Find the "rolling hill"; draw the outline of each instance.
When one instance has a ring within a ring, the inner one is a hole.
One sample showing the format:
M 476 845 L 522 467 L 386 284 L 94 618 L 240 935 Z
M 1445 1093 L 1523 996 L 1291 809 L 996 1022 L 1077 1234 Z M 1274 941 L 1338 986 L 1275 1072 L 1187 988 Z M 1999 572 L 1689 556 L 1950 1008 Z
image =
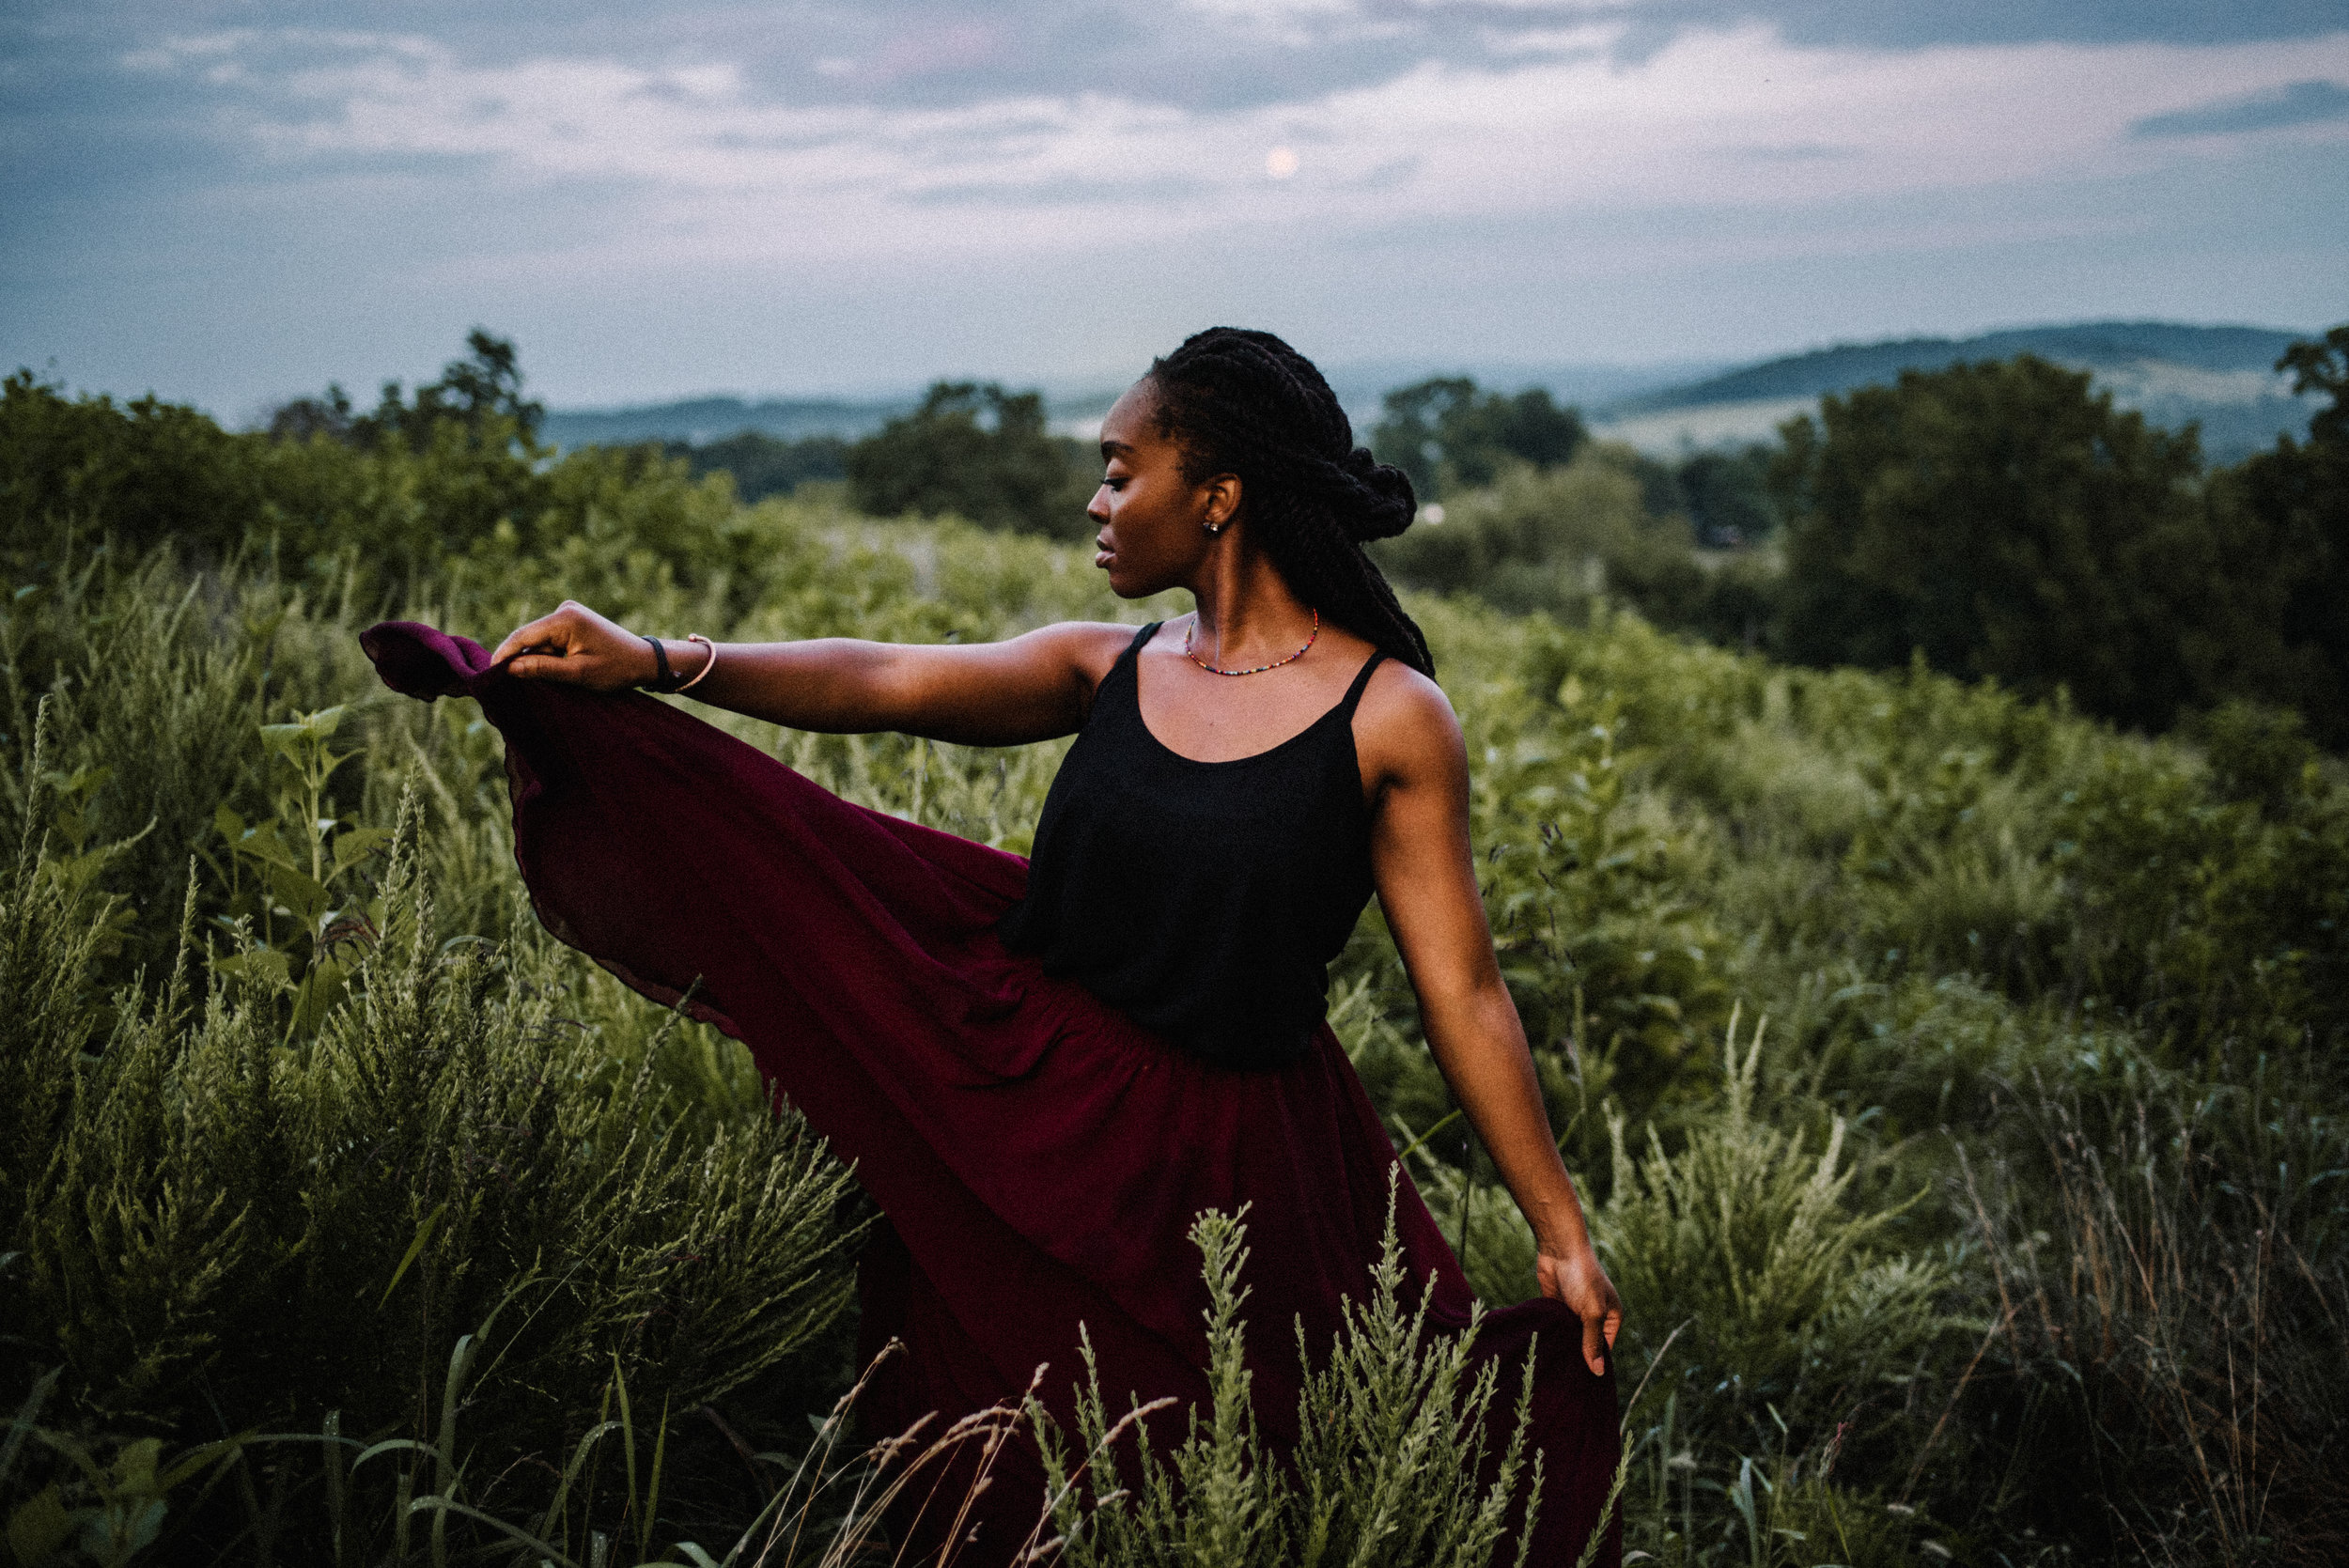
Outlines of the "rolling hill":
M 2304 334 L 2263 328 L 2114 321 L 2017 329 L 1961 339 L 1920 338 L 1841 346 L 1779 358 L 1620 401 L 1593 411 L 1597 432 L 1657 454 L 1770 440 L 1781 421 L 1814 410 L 1819 396 L 1895 380 L 1904 369 L 1934 370 L 1963 361 L 1997 360 L 2028 353 L 2093 374 L 2118 403 L 2168 428 L 2199 422 L 2206 456 L 2215 462 L 2232 462 L 2272 443 L 2280 432 L 2303 435 L 2315 400 L 2295 398 L 2273 365 L 2287 346 Z

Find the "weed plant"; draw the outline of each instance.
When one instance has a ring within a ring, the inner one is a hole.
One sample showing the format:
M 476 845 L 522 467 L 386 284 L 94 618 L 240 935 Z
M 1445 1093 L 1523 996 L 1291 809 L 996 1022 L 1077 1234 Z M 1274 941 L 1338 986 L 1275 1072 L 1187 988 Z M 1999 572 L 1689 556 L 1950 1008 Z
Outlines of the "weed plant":
M 1143 1404 L 1112 1420 L 1088 1344 L 1074 1448 L 1032 1396 L 1028 1405 L 1046 1455 L 1051 1544 L 1037 1556 L 1084 1568 L 1215 1568 L 1439 1565 L 1470 1568 L 1488 1562 L 1512 1530 L 1521 1539 L 1513 1560 L 1526 1562 L 1532 1513 L 1525 1493 L 1539 1486 L 1543 1461 L 1524 1445 L 1532 1368 L 1517 1391 L 1514 1430 L 1498 1453 L 1486 1452 L 1486 1418 L 1500 1390 L 1494 1365 L 1467 1375 L 1472 1335 L 1436 1337 L 1424 1325 L 1426 1285 L 1416 1311 L 1408 1306 L 1391 1187 L 1387 1231 L 1369 1301 L 1353 1305 L 1321 1372 L 1309 1377 L 1299 1408 L 1301 1441 L 1290 1467 L 1266 1447 L 1254 1424 L 1242 1350 L 1244 1219 L 1210 1211 L 1194 1223 L 1190 1238 L 1203 1254 L 1208 1292 L 1211 1408 L 1190 1410 L 1186 1440 L 1164 1461 L 1152 1452 Z M 1299 1344 L 1305 1365 L 1324 1358 L 1315 1345 Z M 1128 1445 L 1135 1454 L 1129 1478 L 1122 1455 Z

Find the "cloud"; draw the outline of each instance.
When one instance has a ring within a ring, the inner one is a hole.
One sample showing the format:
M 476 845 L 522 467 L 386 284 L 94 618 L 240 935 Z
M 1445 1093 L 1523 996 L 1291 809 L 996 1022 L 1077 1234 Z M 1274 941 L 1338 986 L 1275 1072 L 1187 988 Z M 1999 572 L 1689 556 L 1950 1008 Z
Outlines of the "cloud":
M 1017 183 L 946 183 L 923 186 L 909 192 L 903 199 L 916 207 L 1015 207 L 1032 205 L 1046 207 L 1093 207 L 1120 204 L 1160 204 L 1192 199 L 1207 188 L 1205 181 L 1174 178 L 1117 181 L 1070 178 Z
M 2349 88 L 2330 80 L 2311 79 L 2293 82 L 2279 87 L 2140 118 L 2130 126 L 2130 134 L 2141 138 L 2204 136 L 2274 130 L 2349 119 Z
M 761 85 L 736 63 L 707 59 L 651 65 L 584 54 L 483 63 L 430 38 L 361 33 L 242 32 L 178 40 L 142 55 L 139 69 L 210 72 L 236 124 L 283 169 L 371 162 L 412 171 L 446 164 L 515 189 L 593 188 L 618 220 L 555 246 L 582 264 L 927 254 L 1007 255 L 1068 245 L 1072 207 L 1128 238 L 1137 227 L 1166 241 L 1264 224 L 1346 230 L 1407 221 L 1473 221 L 1530 213 L 1722 206 L 1795 210 L 1818 203 L 2130 172 L 2171 156 L 2164 138 L 2349 116 L 2349 91 L 2305 75 L 2311 65 L 2349 75 L 2349 33 L 2291 45 L 1991 45 L 1905 51 L 1797 46 L 1766 26 L 1684 34 L 1634 63 L 1595 49 L 1459 62 L 1427 58 L 1376 81 L 1266 103 L 1189 108 L 1107 89 L 985 96 L 933 106 L 827 101 Z M 927 58 L 987 53 L 994 34 L 941 34 Z M 1305 148 L 1292 179 L 1264 179 L 1268 147 Z M 939 208 L 985 209 L 985 218 L 941 230 Z M 2230 97 L 2183 111 L 2218 86 Z
M 41 23 L 0 16 L 0 202 L 1 334 L 27 364 L 103 338 L 124 385 L 300 387 L 381 366 L 430 367 L 473 319 L 525 335 L 541 374 L 621 386 L 912 381 L 955 365 L 1002 374 L 1008 344 L 1037 363 L 1125 364 L 1202 319 L 1277 319 L 1357 352 L 1517 353 L 1707 355 L 1871 331 L 1956 330 L 2047 313 L 2255 315 L 2309 322 L 2333 310 L 2349 225 L 2326 197 L 2349 164 L 2349 119 L 2309 113 L 2349 78 L 2342 0 L 1972 0 L 1949 8 L 1829 0 L 1019 0 L 973 8 L 952 0 L 597 0 L 555 11 L 498 0 L 451 7 L 347 0 L 331 29 L 275 26 L 289 11 L 243 0 L 131 0 L 99 8 L 29 0 Z M 253 322 L 276 323 L 278 347 L 257 349 Z

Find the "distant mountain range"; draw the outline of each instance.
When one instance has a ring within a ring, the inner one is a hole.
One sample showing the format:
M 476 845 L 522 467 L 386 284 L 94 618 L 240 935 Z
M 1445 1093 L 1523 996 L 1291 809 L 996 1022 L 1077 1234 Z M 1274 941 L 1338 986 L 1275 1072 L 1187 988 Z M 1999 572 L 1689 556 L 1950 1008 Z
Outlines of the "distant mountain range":
M 1495 390 L 1546 387 L 1560 402 L 1582 406 L 1597 432 L 1658 455 L 1770 440 L 1782 420 L 1815 409 L 1819 396 L 1894 380 L 1902 371 L 2030 353 L 2092 374 L 2121 403 L 2166 428 L 2200 422 L 2205 454 L 2214 462 L 2234 462 L 2289 432 L 2303 436 L 2316 400 L 2295 397 L 2273 365 L 2287 345 L 2306 334 L 2253 327 L 2201 327 L 2161 322 L 2097 322 L 2010 330 L 1961 339 L 1921 338 L 1833 347 L 1734 368 L 1714 362 L 1636 366 L 1603 365 L 1443 365 L 1406 361 L 1332 365 L 1328 378 L 1361 433 L 1377 419 L 1383 392 L 1438 374 L 1464 374 Z M 790 441 L 822 434 L 855 440 L 917 406 L 918 393 L 887 399 L 713 397 L 600 411 L 551 411 L 543 434 L 560 447 L 679 440 L 700 444 L 750 429 Z M 1117 394 L 1113 387 L 1063 385 L 1045 389 L 1056 427 L 1086 436 Z
M 2092 374 L 2121 406 L 2140 411 L 2152 423 L 2170 429 L 2199 421 L 2206 458 L 2229 463 L 2273 443 L 2279 432 L 2304 436 L 2316 399 L 2295 398 L 2273 365 L 2290 344 L 2308 334 L 2250 327 L 2199 327 L 2159 322 L 2099 322 L 2004 331 L 1964 339 L 1926 338 L 1841 346 L 1773 360 L 1634 396 L 1592 411 L 1598 433 L 1658 454 L 1771 439 L 1781 421 L 1814 410 L 1820 396 L 1893 381 L 1904 369 L 1936 370 L 1962 361 L 1999 360 L 2028 353 Z

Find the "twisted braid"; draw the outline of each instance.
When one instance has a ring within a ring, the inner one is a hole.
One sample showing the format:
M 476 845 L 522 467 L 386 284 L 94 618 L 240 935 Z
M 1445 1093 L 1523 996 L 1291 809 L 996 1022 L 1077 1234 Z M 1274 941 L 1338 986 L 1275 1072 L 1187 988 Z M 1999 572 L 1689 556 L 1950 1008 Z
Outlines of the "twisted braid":
M 1219 327 L 1197 334 L 1154 364 L 1148 378 L 1157 391 L 1159 432 L 1184 449 L 1184 476 L 1195 483 L 1221 473 L 1239 477 L 1250 535 L 1263 546 L 1291 589 L 1332 620 L 1431 677 L 1435 668 L 1424 637 L 1362 545 L 1401 533 L 1416 516 L 1416 499 L 1408 477 L 1354 444 L 1350 422 L 1323 377 L 1311 362 L 1271 333 Z

